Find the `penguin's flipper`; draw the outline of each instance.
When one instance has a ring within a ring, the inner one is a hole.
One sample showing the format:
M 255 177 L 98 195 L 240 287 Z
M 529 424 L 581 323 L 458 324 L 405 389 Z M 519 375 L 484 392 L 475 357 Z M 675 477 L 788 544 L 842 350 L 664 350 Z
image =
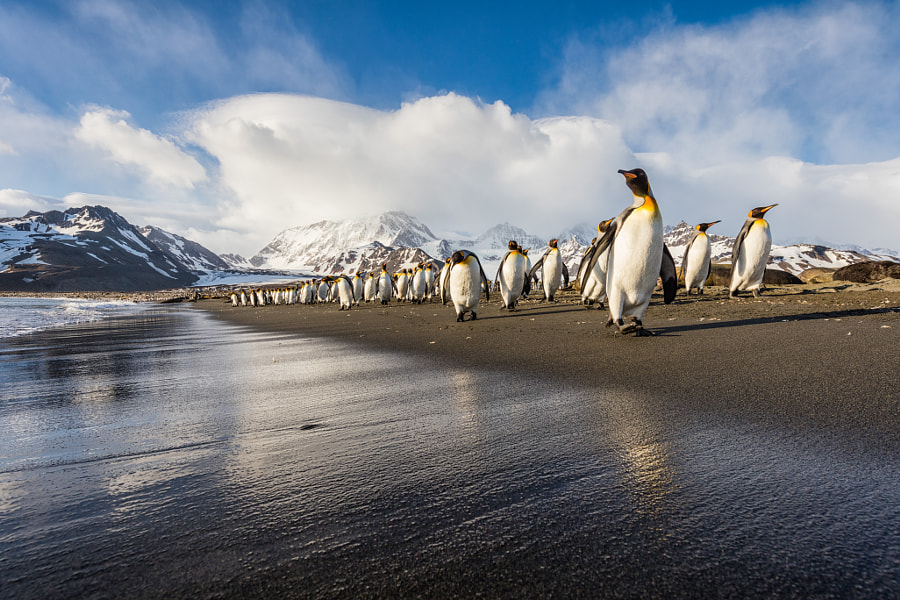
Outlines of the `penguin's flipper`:
M 748 218 L 743 225 L 741 230 L 736 238 L 733 246 L 731 270 L 730 269 L 729 281 L 732 276 L 737 263 L 743 249 L 743 243 L 754 221 L 752 218 Z
M 580 282 L 586 266 L 592 255 L 593 249 L 597 241 L 595 237 L 585 251 L 579 264 L 576 276 L 576 281 Z
M 445 305 L 451 300 L 449 288 L 449 281 L 450 273 L 454 265 L 451 260 L 450 265 L 445 271 L 441 280 L 441 300 L 443 305 Z
M 482 286 L 484 290 L 485 294 L 485 301 L 490 301 L 490 285 L 479 259 L 474 253 L 470 253 L 476 260 L 478 262 L 480 275 L 482 282 Z M 476 318 L 473 312 L 473 320 Z
M 511 252 L 507 251 L 500 263 L 498 269 L 497 274 L 494 280 L 497 287 L 499 290 L 500 282 L 500 275 L 502 271 L 504 264 Z
M 569 285 L 569 272 L 567 266 L 565 262 L 562 262 L 562 269 L 564 280 L 564 287 L 568 287 Z
M 536 271 L 542 267 L 547 254 L 545 253 L 533 266 L 526 278 L 529 281 L 536 276 Z
M 662 281 L 664 300 L 665 305 L 670 303 L 675 299 L 677 288 L 677 275 L 674 260 L 666 244 L 663 244 L 663 252 L 660 269 L 660 277 Z
M 599 258 L 612 244 L 615 238 L 619 224 L 624 221 L 634 208 L 628 208 L 612 221 L 604 234 L 595 244 L 584 258 L 587 263 L 585 268 L 581 275 L 581 279 L 578 286 L 583 290 L 591 273 Z

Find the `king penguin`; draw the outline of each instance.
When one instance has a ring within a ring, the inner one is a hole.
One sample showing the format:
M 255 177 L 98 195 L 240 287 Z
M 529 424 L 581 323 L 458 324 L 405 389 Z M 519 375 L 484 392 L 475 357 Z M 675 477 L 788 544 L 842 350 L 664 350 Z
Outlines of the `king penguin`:
M 483 289 L 486 294 L 485 298 L 489 301 L 489 284 L 479 259 L 475 254 L 467 250 L 458 250 L 450 258 L 449 268 L 444 270 L 440 286 L 442 304 L 452 301 L 457 314 L 457 322 L 463 322 L 466 311 L 471 313 L 471 320 L 477 319 L 477 314 Z
M 526 269 L 526 258 L 515 241 L 510 240 L 508 244 L 508 250 L 502 259 L 495 279 L 498 283 L 501 296 L 502 307 L 513 310 L 520 296 L 529 292 L 530 288 L 528 276 Z
M 729 297 L 734 298 L 737 291 L 751 291 L 754 297 L 759 297 L 759 289 L 763 279 L 772 243 L 772 238 L 768 222 L 764 219 L 764 215 L 777 204 L 755 208 L 750 211 L 746 220 L 734 243 L 733 247 Z
M 692 289 L 697 289 L 699 294 L 703 294 L 705 283 L 710 274 L 711 246 L 709 238 L 706 232 L 708 228 L 720 221 L 701 223 L 695 226 L 693 234 L 685 250 L 681 266 L 681 275 L 684 279 L 687 295 L 691 294 Z
M 567 266 L 563 261 L 558 246 L 558 239 L 551 239 L 548 244 L 549 248 L 533 267 L 532 267 L 528 276 L 529 280 L 533 279 L 537 270 L 542 268 L 542 279 L 544 294 L 544 300 L 550 302 L 555 302 L 554 298 L 555 294 L 563 284 L 568 287 L 569 279 L 569 274 Z
M 376 296 L 382 305 L 388 304 L 396 287 L 393 279 L 387 270 L 387 263 L 384 263 L 381 268 L 381 272 L 378 278 L 376 286 Z
M 340 304 L 339 310 L 350 310 L 355 300 L 353 285 L 349 277 L 343 274 L 334 278 L 334 283 L 333 287 L 336 291 Z
M 633 204 L 620 213 L 610 225 L 606 232 L 591 250 L 591 257 L 582 276 L 581 288 L 585 287 L 587 277 L 603 253 L 607 252 L 607 280 L 606 289 L 610 316 L 607 326 L 616 324 L 619 333 L 644 336 L 653 334 L 643 328 L 642 318 L 649 304 L 658 278 L 662 277 L 665 302 L 671 302 L 677 285 L 677 279 L 671 255 L 664 247 L 662 217 L 645 172 L 638 168 L 631 170 L 618 170 L 624 177 L 634 197 Z M 630 324 L 623 320 L 630 316 Z
M 375 293 L 377 282 L 377 277 L 375 271 L 370 271 L 367 276 L 365 280 L 364 291 L 364 299 L 366 303 L 371 302 L 375 297 Z

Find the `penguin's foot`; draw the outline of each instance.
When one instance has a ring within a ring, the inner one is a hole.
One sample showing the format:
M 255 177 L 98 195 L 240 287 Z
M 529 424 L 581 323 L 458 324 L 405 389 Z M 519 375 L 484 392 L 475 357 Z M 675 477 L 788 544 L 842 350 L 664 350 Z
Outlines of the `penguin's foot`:
M 477 313 L 473 311 L 471 314 L 471 319 L 469 320 L 477 320 Z
M 758 298 L 760 295 L 760 293 L 758 289 L 753 289 L 752 292 L 754 298 Z
M 459 313 L 456 321 L 459 322 L 463 322 L 464 320 L 463 315 L 464 317 L 464 313 L 460 312 L 462 313 Z
M 634 331 L 635 337 L 651 337 L 655 335 L 652 331 L 645 329 L 641 326 L 637 326 Z
M 612 317 L 611 318 L 610 316 L 605 325 L 607 328 L 612 326 L 613 324 L 622 325 L 623 323 L 621 319 L 618 320 L 618 322 L 614 321 Z

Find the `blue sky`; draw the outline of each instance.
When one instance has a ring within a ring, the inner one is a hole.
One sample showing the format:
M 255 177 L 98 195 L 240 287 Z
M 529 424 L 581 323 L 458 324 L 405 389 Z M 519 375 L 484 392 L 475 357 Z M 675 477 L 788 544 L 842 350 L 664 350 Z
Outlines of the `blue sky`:
M 780 202 L 770 215 L 776 242 L 815 241 L 899 247 L 894 225 L 900 218 L 900 44 L 896 37 L 900 13 L 897 3 L 800 2 L 489 3 L 355 2 L 126 2 L 97 0 L 6 2 L 0 3 L 0 217 L 88 203 L 107 204 L 137 224 L 151 223 L 195 239 L 219 252 L 254 253 L 285 227 L 397 209 L 419 216 L 435 231 L 477 234 L 503 220 L 549 237 L 579 222 L 595 223 L 615 215 L 631 201 L 616 169 L 642 166 L 648 171 L 667 223 L 722 220 L 720 233 L 735 234 L 750 207 Z

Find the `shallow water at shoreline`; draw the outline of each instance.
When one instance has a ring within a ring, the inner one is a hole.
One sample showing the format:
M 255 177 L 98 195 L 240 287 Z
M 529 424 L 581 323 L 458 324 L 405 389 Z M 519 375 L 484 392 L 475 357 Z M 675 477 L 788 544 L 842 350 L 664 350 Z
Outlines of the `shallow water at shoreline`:
M 0 507 L 0 595 L 13 598 L 273 596 L 326 597 L 443 596 L 890 596 L 900 593 L 900 451 L 848 448 L 812 425 L 804 434 L 715 412 L 699 412 L 625 391 L 551 386 L 532 376 L 488 369 L 460 369 L 431 360 L 363 349 L 332 341 L 250 331 L 222 323 L 199 311 L 173 308 L 0 342 Z

